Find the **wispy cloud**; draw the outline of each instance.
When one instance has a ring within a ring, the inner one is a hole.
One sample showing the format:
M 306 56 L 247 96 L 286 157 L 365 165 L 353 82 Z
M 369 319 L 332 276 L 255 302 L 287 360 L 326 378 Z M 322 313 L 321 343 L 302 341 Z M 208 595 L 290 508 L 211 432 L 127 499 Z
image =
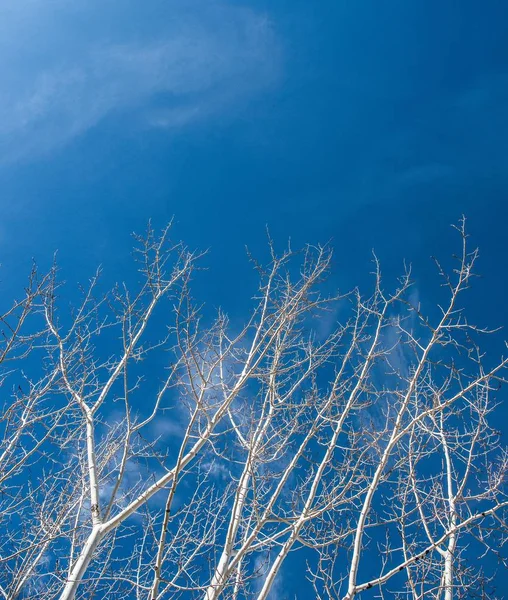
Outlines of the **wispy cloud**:
M 81 1 L 70 4 L 57 1 L 45 3 L 35 0 L 25 0 L 1 9 L 0 77 L 3 82 L 0 93 L 0 161 L 4 162 L 48 152 L 89 129 L 111 114 L 122 114 L 126 124 L 142 123 L 157 127 L 178 128 L 228 108 L 232 103 L 269 85 L 277 79 L 280 67 L 279 44 L 267 17 L 250 9 L 211 2 L 154 2 L 147 8 L 133 9 L 132 3 Z

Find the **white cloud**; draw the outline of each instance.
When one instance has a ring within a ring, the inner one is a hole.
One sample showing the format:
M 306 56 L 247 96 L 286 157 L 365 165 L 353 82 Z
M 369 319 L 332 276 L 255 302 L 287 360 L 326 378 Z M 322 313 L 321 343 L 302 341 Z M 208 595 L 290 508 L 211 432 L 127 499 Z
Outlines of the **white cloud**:
M 0 94 L 0 161 L 4 162 L 48 152 L 94 126 L 110 114 L 120 114 L 127 125 L 141 121 L 152 126 L 178 128 L 227 108 L 235 101 L 269 85 L 277 79 L 280 66 L 278 43 L 267 17 L 250 9 L 209 2 L 155 2 L 148 8 L 134 7 L 128 2 L 78 1 L 71 4 L 57 1 L 45 3 L 35 0 L 26 0 L 0 8 L 0 76 L 3 82 Z

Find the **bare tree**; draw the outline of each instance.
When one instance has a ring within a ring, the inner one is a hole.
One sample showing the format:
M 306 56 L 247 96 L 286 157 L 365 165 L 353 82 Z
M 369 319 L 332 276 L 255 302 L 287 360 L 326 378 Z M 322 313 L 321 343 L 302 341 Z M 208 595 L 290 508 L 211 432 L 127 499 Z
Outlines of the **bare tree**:
M 373 292 L 366 296 L 357 291 L 328 295 L 324 291 L 332 254 L 328 248 L 307 246 L 303 251 L 276 253 L 272 242 L 267 266 L 253 262 L 260 281 L 244 324 L 232 324 L 222 312 L 205 324 L 189 290 L 200 256 L 168 238 L 170 230 L 137 238 L 136 257 L 141 280 L 136 290 L 120 285 L 104 294 L 98 272 L 71 309 L 63 305 L 56 266 L 43 278 L 33 268 L 24 297 L 3 312 L 0 352 L 1 382 L 0 517 L 4 535 L 0 544 L 0 595 L 4 598 L 132 598 L 148 600 L 197 597 L 205 600 L 255 598 L 262 600 L 283 591 L 288 569 L 296 564 L 316 598 L 394 597 L 453 599 L 475 594 L 491 597 L 492 566 L 502 560 L 507 502 L 505 487 L 507 456 L 498 432 L 489 424 L 508 359 L 485 356 L 480 340 L 492 331 L 468 323 L 460 301 L 472 278 L 477 252 L 468 250 L 464 221 L 457 227 L 463 246 L 452 270 L 437 264 L 442 283 L 440 305 L 425 313 L 415 298 L 408 269 L 390 294 L 383 287 L 379 263 L 375 260 Z

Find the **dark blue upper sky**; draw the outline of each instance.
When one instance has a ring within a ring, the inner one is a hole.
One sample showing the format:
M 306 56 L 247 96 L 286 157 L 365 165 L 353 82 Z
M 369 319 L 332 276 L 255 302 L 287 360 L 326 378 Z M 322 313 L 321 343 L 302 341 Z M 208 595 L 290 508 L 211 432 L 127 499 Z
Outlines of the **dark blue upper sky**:
M 296 243 L 332 240 L 336 248 L 336 280 L 348 286 L 364 281 L 373 246 L 390 274 L 399 271 L 403 256 L 416 263 L 422 287 L 431 268 L 429 254 L 448 255 L 456 241 L 448 225 L 466 213 L 474 242 L 483 249 L 480 269 L 486 277 L 473 298 L 473 312 L 487 311 L 489 323 L 505 324 L 506 260 L 505 222 L 508 181 L 508 7 L 504 1 L 322 1 L 280 0 L 246 2 L 95 0 L 8 0 L 0 5 L 0 250 L 4 291 L 8 293 L 33 255 L 46 265 L 56 248 L 67 280 L 84 279 L 102 262 L 111 281 L 123 276 L 129 260 L 130 231 L 143 229 L 149 217 L 159 226 L 175 214 L 178 234 L 193 247 L 210 248 L 205 300 L 241 314 L 242 307 L 235 297 L 239 282 L 249 280 L 244 244 L 261 253 L 265 247 L 265 224 L 280 245 L 290 236 Z

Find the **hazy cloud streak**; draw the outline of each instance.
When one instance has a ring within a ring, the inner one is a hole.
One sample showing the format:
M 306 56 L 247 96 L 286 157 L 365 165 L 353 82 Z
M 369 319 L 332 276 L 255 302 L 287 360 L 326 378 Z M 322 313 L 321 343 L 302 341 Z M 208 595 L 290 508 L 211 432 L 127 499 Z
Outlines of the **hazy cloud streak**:
M 133 117 L 153 126 L 180 127 L 226 108 L 234 101 L 269 85 L 276 80 L 280 67 L 278 43 L 267 18 L 249 9 L 204 2 L 172 2 L 163 9 L 157 2 L 142 15 L 139 31 L 133 31 L 122 22 L 122 6 L 112 1 L 103 12 L 103 4 L 95 1 L 84 4 L 78 2 L 69 7 L 58 1 L 44 5 L 34 0 L 3 9 L 1 14 L 0 73 L 3 83 L 0 93 L 0 161 L 4 162 L 46 153 L 96 125 L 109 114 L 125 112 L 127 124 Z

